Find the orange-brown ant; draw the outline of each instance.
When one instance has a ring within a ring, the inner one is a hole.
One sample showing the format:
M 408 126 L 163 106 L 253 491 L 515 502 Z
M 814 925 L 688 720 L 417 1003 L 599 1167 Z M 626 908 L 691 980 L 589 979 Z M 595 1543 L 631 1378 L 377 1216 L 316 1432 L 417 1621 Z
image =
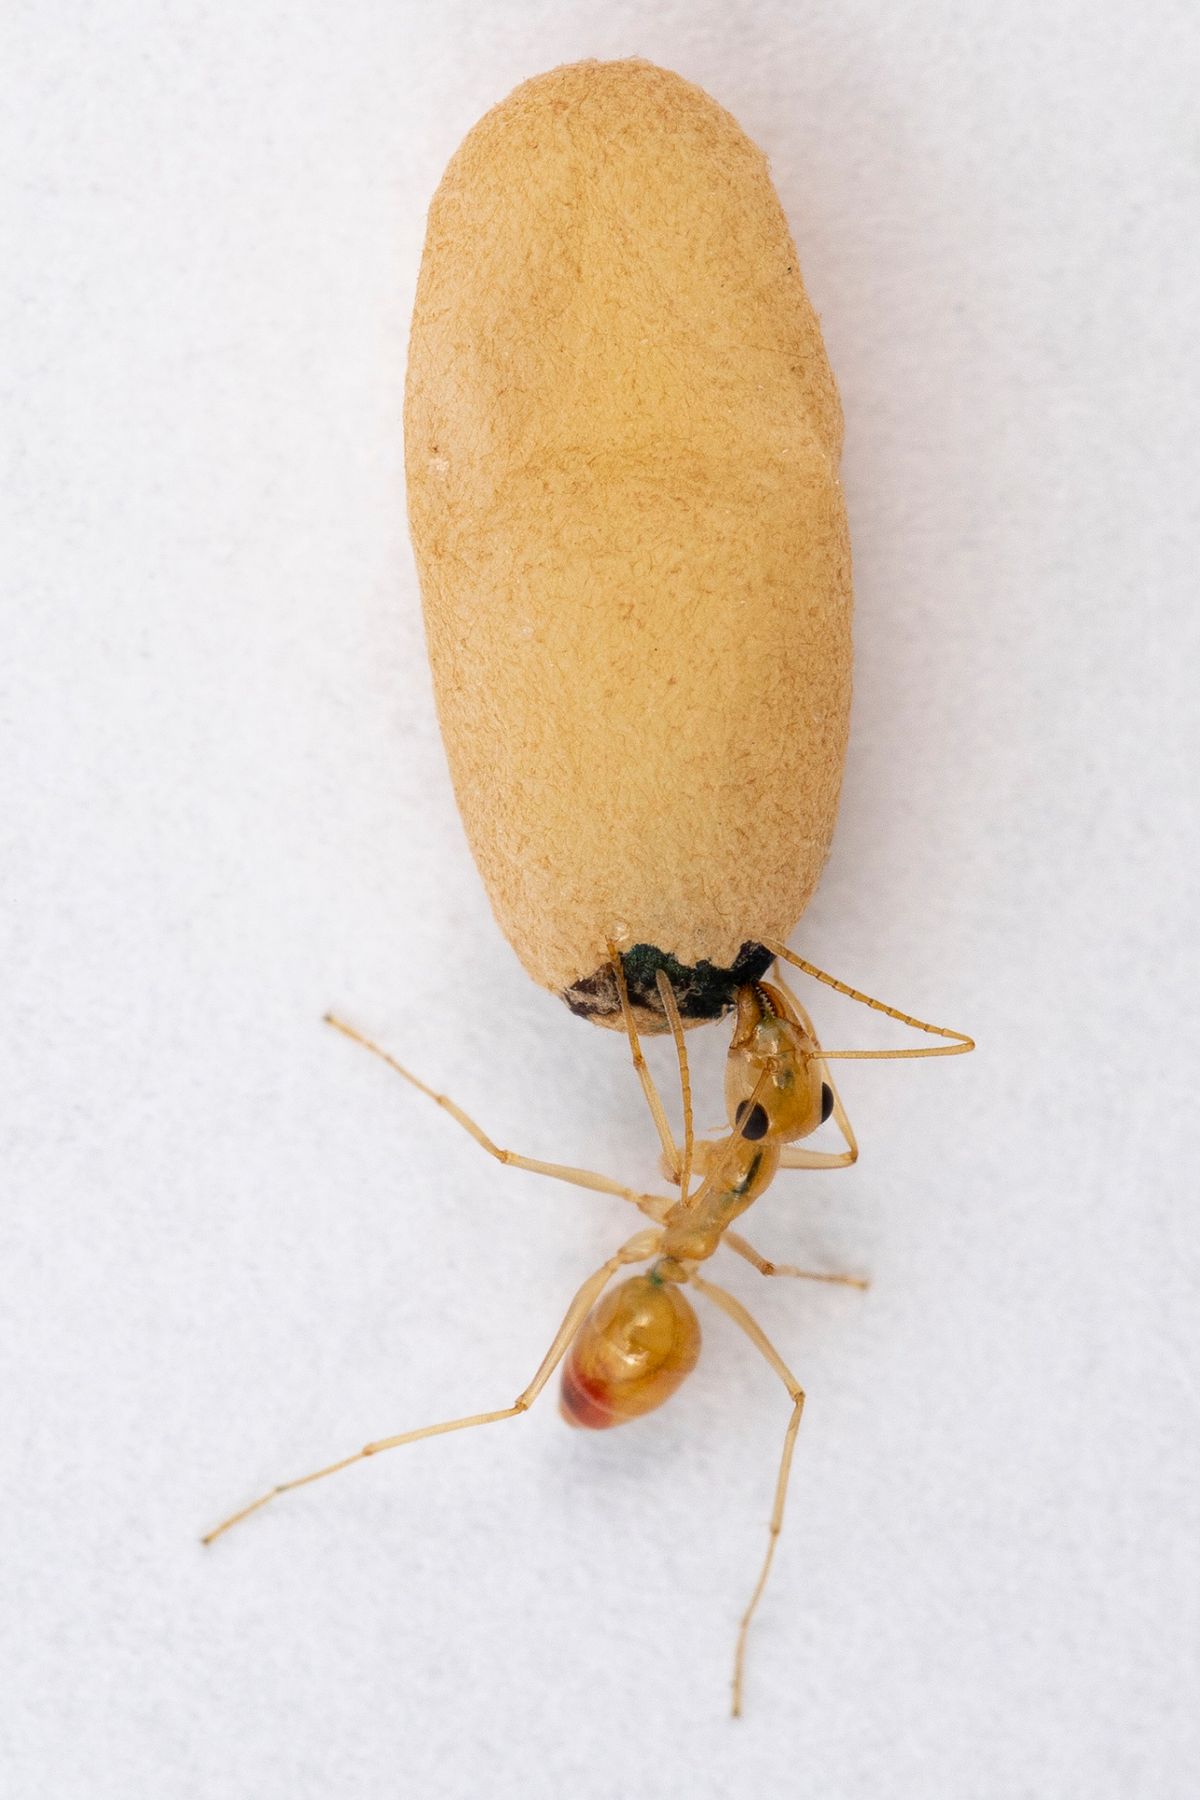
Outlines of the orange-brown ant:
M 679 1196 L 644 1194 L 591 1171 L 541 1161 L 498 1147 L 452 1099 L 437 1093 L 353 1027 L 330 1015 L 327 1022 L 377 1056 L 449 1114 L 497 1161 L 626 1200 L 655 1223 L 635 1234 L 581 1285 L 532 1380 L 510 1407 L 440 1422 L 384 1438 L 308 1475 L 277 1485 L 206 1534 L 206 1544 L 284 1493 L 324 1478 L 376 1454 L 437 1435 L 516 1417 L 528 1410 L 562 1362 L 560 1409 L 569 1423 L 587 1428 L 611 1427 L 655 1410 L 675 1391 L 698 1360 L 701 1329 L 683 1288 L 695 1289 L 737 1324 L 780 1378 L 791 1401 L 763 1564 L 738 1630 L 733 1673 L 733 1713 L 741 1712 L 747 1633 L 770 1570 L 781 1525 L 804 1392 L 764 1332 L 738 1299 L 698 1272 L 723 1244 L 766 1276 L 787 1276 L 865 1288 L 865 1279 L 773 1264 L 730 1227 L 764 1193 L 781 1169 L 832 1169 L 854 1163 L 858 1144 L 827 1065 L 834 1060 L 908 1058 L 960 1054 L 975 1048 L 970 1037 L 908 1016 L 830 977 L 783 946 L 763 941 L 772 954 L 852 999 L 947 1043 L 902 1050 L 823 1050 L 808 1014 L 781 976 L 739 986 L 725 1077 L 728 1136 L 695 1142 L 689 1069 L 681 1016 L 669 979 L 660 968 L 656 984 L 679 1058 L 685 1138 L 680 1151 L 640 1046 L 621 958 L 612 942 L 608 945 L 632 1057 L 660 1137 L 665 1170 Z M 846 1147 L 838 1152 L 809 1150 L 799 1143 L 832 1116 Z M 639 1262 L 651 1267 L 603 1293 L 620 1269 Z

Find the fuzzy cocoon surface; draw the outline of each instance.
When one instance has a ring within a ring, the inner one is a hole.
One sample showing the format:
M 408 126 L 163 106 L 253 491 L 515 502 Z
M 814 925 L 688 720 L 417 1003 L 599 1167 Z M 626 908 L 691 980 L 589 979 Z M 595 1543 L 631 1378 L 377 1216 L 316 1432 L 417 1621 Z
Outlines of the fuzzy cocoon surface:
M 842 430 L 839 401 L 785 219 L 760 150 L 703 90 L 643 60 L 565 65 L 522 85 L 471 131 L 449 165 L 431 206 L 412 329 L 405 422 L 409 504 L 442 730 L 467 832 L 501 926 L 533 979 L 552 989 L 593 995 L 609 937 L 625 950 L 648 946 L 686 972 L 706 963 L 727 971 L 760 936 L 786 939 L 812 894 L 831 843 L 847 734 L 851 679 L 851 563 L 838 467 Z M 700 981 L 692 1017 L 722 1009 Z M 612 1023 L 611 1003 L 578 1008 Z

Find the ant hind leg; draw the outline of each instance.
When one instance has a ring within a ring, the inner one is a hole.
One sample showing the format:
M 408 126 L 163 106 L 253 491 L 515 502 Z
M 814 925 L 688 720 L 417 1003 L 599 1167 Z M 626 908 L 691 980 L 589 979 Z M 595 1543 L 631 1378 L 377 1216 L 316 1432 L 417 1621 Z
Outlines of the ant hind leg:
M 513 1418 L 528 1410 L 550 1379 L 583 1321 L 613 1275 L 625 1264 L 647 1260 L 655 1251 L 661 1234 L 645 1229 L 634 1236 L 579 1287 L 556 1334 L 533 1379 L 510 1407 L 444 1421 L 374 1441 L 359 1451 L 308 1474 L 274 1486 L 250 1504 L 231 1515 L 200 1539 L 206 1545 L 281 1495 L 334 1474 L 374 1455 L 434 1436 Z
M 741 1621 L 736 1644 L 733 1679 L 732 1710 L 734 1717 L 741 1715 L 746 1645 L 749 1628 L 768 1579 L 781 1529 L 796 1440 L 805 1402 L 805 1393 L 763 1331 L 744 1306 L 733 1295 L 701 1278 L 693 1272 L 689 1281 L 731 1318 L 749 1338 L 782 1381 L 792 1402 L 792 1412 L 786 1429 L 769 1529 L 768 1546 L 759 1576 Z

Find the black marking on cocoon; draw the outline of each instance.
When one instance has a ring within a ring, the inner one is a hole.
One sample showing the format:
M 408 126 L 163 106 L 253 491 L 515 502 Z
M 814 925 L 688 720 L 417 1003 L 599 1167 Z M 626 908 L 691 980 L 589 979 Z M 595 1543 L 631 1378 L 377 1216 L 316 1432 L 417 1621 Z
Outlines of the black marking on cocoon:
M 732 1007 L 737 988 L 760 979 L 772 964 L 772 953 L 756 942 L 744 942 L 732 966 L 721 968 L 705 960 L 689 966 L 655 946 L 640 943 L 620 955 L 630 1000 L 636 1012 L 653 1014 L 659 1030 L 669 1029 L 656 983 L 657 972 L 661 968 L 669 979 L 682 1019 L 700 1021 L 717 1019 Z M 584 1018 L 606 1018 L 620 1014 L 620 999 L 615 973 L 607 960 L 594 973 L 575 982 L 561 994 L 571 1011 Z

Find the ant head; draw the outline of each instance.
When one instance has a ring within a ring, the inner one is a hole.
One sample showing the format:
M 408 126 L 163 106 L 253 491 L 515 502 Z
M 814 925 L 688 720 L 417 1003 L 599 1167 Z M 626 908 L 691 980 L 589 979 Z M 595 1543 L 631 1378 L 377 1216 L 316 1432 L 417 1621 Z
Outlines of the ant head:
M 807 1135 L 828 1117 L 833 1105 L 833 1092 L 822 1077 L 818 1045 L 783 993 L 768 984 L 760 982 L 738 988 L 734 1030 L 726 1067 L 725 1090 L 730 1125 L 751 1141 L 767 1138 L 783 1144 Z

